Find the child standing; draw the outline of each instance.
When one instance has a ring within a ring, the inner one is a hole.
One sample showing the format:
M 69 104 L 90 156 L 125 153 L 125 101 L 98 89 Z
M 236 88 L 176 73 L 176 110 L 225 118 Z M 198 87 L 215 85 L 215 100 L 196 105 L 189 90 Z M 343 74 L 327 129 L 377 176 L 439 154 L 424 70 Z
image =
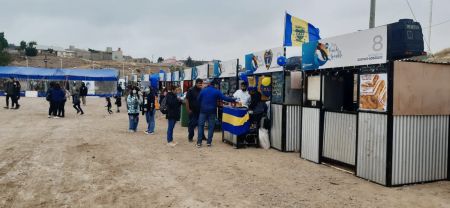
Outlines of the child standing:
M 114 96 L 115 100 L 115 104 L 117 108 L 117 111 L 115 112 L 119 113 L 120 112 L 120 108 L 122 104 L 121 99 L 121 93 L 116 93 L 118 94 Z
M 74 94 L 72 96 L 73 107 L 76 109 L 77 113 L 82 113 L 79 115 L 83 115 L 84 113 L 80 105 L 81 104 L 80 97 L 80 91 L 77 89 L 75 89 L 73 90 Z
M 111 110 L 112 106 L 110 97 L 106 97 L 107 106 L 104 107 L 107 107 L 107 110 L 109 114 L 112 114 L 114 112 Z

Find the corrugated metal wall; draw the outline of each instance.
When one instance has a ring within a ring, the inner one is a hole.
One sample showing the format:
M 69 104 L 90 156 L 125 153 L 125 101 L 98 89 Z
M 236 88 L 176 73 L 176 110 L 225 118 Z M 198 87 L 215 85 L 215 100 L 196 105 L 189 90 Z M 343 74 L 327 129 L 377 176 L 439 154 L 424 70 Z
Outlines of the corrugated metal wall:
M 286 151 L 291 151 L 298 152 L 300 151 L 301 129 L 301 115 L 302 107 L 300 106 L 286 106 L 286 130 L 285 128 L 286 134 Z
M 271 104 L 271 119 L 272 123 L 270 131 L 271 147 L 276 148 L 274 149 L 282 150 L 282 130 L 283 132 L 282 125 L 282 113 L 283 105 Z
M 355 165 L 356 143 L 356 130 L 357 114 L 351 114 L 331 112 L 325 112 L 325 119 L 323 147 L 323 156 L 332 159 L 351 165 Z
M 237 136 L 232 134 L 227 131 L 222 132 L 224 133 L 224 136 L 223 136 L 225 140 L 234 144 L 237 144 Z
M 447 179 L 449 126 L 449 116 L 394 116 L 393 125 L 393 150 L 392 185 L 396 185 L 421 182 Z
M 319 161 L 319 141 L 320 113 L 320 109 L 314 108 L 310 108 L 302 107 L 302 134 L 301 157 L 308 160 L 318 163 Z
M 358 124 L 358 134 L 357 169 L 356 173 L 359 177 L 373 181 L 381 184 L 386 185 L 386 161 L 387 139 L 387 115 L 368 113 L 359 113 Z

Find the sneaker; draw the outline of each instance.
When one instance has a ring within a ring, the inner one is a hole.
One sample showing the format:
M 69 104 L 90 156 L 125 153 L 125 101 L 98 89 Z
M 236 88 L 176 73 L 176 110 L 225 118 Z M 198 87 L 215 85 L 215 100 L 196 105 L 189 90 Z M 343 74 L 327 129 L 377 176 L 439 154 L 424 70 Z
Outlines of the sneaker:
M 48 115 L 48 118 L 51 118 L 51 115 Z
M 83 115 L 85 113 L 83 112 L 82 111 L 80 115 Z
M 52 117 L 55 119 L 59 119 L 61 117 L 56 116 Z
M 174 147 L 178 144 L 175 142 L 171 142 L 166 144 L 171 147 Z
M 207 144 L 207 147 L 211 147 L 212 145 L 211 144 Z
M 189 143 L 192 143 L 193 141 L 193 139 L 188 139 Z
M 148 135 L 149 134 L 151 134 L 146 130 L 143 132 Z
M 20 107 L 20 105 L 17 105 L 15 109 L 19 109 Z
M 155 133 L 154 132 L 150 132 L 150 135 L 154 135 Z
M 196 148 L 201 148 L 202 145 L 200 144 L 195 145 L 198 147 Z
M 3 108 L 5 109 L 9 109 L 9 107 L 7 106 L 5 107 Z

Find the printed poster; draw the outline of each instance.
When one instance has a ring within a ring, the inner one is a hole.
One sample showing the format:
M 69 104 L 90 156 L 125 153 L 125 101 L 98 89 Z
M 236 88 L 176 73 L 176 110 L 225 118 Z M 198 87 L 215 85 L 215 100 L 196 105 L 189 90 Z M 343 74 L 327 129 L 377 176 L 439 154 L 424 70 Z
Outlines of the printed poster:
M 360 75 L 360 99 L 359 106 L 360 110 L 377 111 L 385 112 L 387 109 L 387 73 L 381 73 L 379 74 L 370 74 Z

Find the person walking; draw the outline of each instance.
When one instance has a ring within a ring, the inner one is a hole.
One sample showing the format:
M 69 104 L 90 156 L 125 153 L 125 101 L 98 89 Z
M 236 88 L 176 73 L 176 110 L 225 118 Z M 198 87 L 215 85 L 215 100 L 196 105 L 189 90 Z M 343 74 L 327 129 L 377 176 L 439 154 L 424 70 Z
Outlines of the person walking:
M 145 105 L 146 113 L 145 112 L 146 117 L 147 125 L 148 123 L 147 130 L 144 132 L 147 134 L 154 134 L 155 128 L 155 116 L 156 112 L 155 108 L 155 104 L 156 90 L 151 87 L 147 89 L 146 96 L 146 101 Z
M 20 107 L 19 103 L 18 102 L 20 98 L 20 94 L 21 86 L 19 81 L 17 80 L 16 79 L 13 83 L 14 92 L 12 98 L 12 109 L 19 109 Z
M 110 109 L 112 108 L 111 99 L 109 96 L 105 98 L 106 100 L 106 106 L 104 107 L 106 107 L 109 114 L 111 114 L 114 112 Z
M 203 80 L 199 78 L 195 80 L 195 86 L 191 87 L 188 91 L 186 95 L 185 104 L 186 102 L 186 108 L 188 112 L 189 117 L 188 132 L 188 140 L 189 142 L 193 142 L 194 135 L 195 129 L 198 125 L 198 121 L 200 112 L 200 106 L 198 102 L 198 97 L 202 89 L 203 84 Z
M 198 134 L 197 147 L 202 147 L 202 141 L 204 136 L 204 132 L 205 122 L 208 121 L 208 131 L 207 146 L 210 147 L 212 143 L 213 136 L 215 125 L 217 113 L 217 101 L 222 100 L 229 102 L 235 102 L 236 100 L 235 98 L 227 97 L 222 94 L 222 92 L 214 87 L 215 83 L 208 80 L 207 79 L 206 84 L 210 84 L 200 92 L 198 99 L 200 106 L 200 110 L 198 130 Z
M 131 90 L 127 98 L 127 107 L 129 118 L 129 132 L 136 132 L 139 121 L 139 110 L 140 104 L 139 97 L 138 93 L 136 89 L 132 89 L 134 90 Z
M 54 105 L 52 112 L 53 118 L 60 118 L 58 114 L 58 110 L 60 113 L 60 107 L 62 104 L 65 98 L 65 93 L 61 87 L 59 83 L 56 83 L 51 93 L 51 99 Z
M 73 106 L 77 112 L 77 114 L 80 113 L 80 115 L 83 115 L 84 113 L 80 105 L 81 103 L 80 98 L 79 89 L 76 89 L 75 86 L 73 92 L 72 96 L 72 100 Z
M 86 97 L 88 92 L 88 88 L 87 88 L 85 83 L 83 82 L 81 83 L 80 92 L 80 96 L 84 107 L 85 105 L 86 107 Z
M 118 93 L 114 96 L 115 100 L 115 104 L 117 108 L 116 111 L 118 113 L 120 113 L 120 108 L 122 104 L 122 98 L 121 100 L 122 94 L 123 93 Z
M 173 141 L 173 132 L 176 122 L 180 120 L 182 98 L 176 95 L 174 91 L 175 91 L 175 86 L 171 86 L 168 88 L 168 92 L 165 99 L 166 99 L 167 110 L 166 119 L 168 120 L 167 135 L 167 141 L 168 146 L 174 147 L 177 143 Z
M 14 85 L 14 81 L 15 83 L 14 77 L 10 77 L 10 78 L 4 85 L 4 87 L 6 95 L 6 106 L 3 108 L 8 109 L 9 109 L 9 100 L 11 100 L 11 106 L 13 109 L 15 92 Z
M 61 87 L 61 90 L 64 94 L 63 100 L 58 105 L 58 117 L 64 118 L 65 116 L 65 105 L 68 98 L 69 96 L 70 98 L 70 93 L 63 87 Z

